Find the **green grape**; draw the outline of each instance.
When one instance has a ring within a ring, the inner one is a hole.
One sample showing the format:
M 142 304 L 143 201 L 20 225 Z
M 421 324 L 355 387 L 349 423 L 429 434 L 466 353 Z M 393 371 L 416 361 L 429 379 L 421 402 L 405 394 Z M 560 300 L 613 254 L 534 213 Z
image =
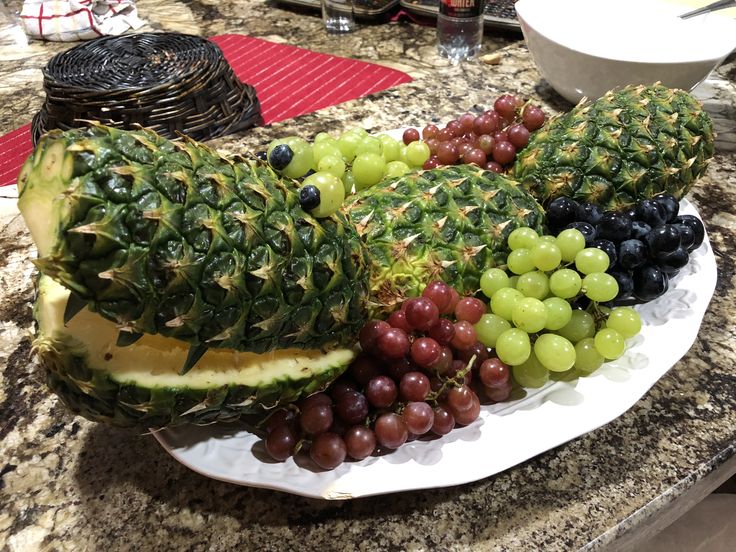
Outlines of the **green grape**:
M 497 268 L 490 268 L 483 273 L 480 279 L 480 286 L 482 291 L 487 298 L 491 298 L 496 291 L 503 288 L 510 287 L 509 282 L 509 278 L 507 274 L 504 270 Z
M 355 133 L 349 132 L 342 134 L 338 140 L 338 147 L 345 161 L 349 163 L 353 161 L 356 155 L 356 149 L 361 142 L 361 137 Z
M 538 299 L 531 297 L 526 297 L 517 301 L 512 312 L 512 320 L 515 326 L 523 330 L 528 333 L 536 333 L 543 329 L 547 320 L 547 310 L 543 302 Z
M 510 233 L 507 241 L 509 247 L 512 251 L 523 248 L 531 250 L 539 242 L 540 238 L 538 234 L 534 229 L 527 227 L 518 227 Z
M 611 310 L 608 316 L 605 326 L 617 331 L 626 339 L 633 337 L 641 331 L 642 321 L 637 311 L 630 307 L 618 307 Z
M 323 132 L 319 132 L 314 138 L 313 142 L 316 144 L 323 142 L 328 141 L 336 142 L 336 139 L 329 134 L 330 133 Z
M 578 252 L 582 251 L 585 247 L 585 239 L 582 233 L 576 229 L 566 229 L 559 233 L 556 239 L 556 242 L 561 252 L 562 257 L 562 261 L 568 262 L 572 262 L 575 258 Z
M 386 164 L 384 172 L 384 178 L 400 177 L 409 172 L 411 169 L 407 164 L 401 161 L 395 160 L 396 161 L 391 161 Z
M 333 174 L 325 172 L 317 172 L 303 179 L 302 186 L 313 185 L 320 191 L 320 202 L 318 206 L 310 211 L 312 215 L 319 218 L 329 216 L 335 213 L 341 206 L 345 198 L 344 186 L 341 180 Z
M 383 159 L 379 154 L 373 153 L 364 153 L 356 156 L 353 162 L 352 169 L 357 192 L 361 190 L 374 185 L 382 180 L 385 167 L 385 163 Z
M 511 324 L 506 320 L 495 314 L 489 313 L 483 315 L 479 321 L 475 325 L 478 340 L 487 347 L 492 348 L 496 346 L 497 339 L 503 332 L 512 328 Z
M 557 297 L 552 297 L 544 300 L 543 303 L 547 311 L 547 320 L 545 325 L 545 329 L 550 330 L 558 330 L 562 328 L 568 323 L 570 322 L 572 315 L 572 308 L 567 300 Z
M 367 130 L 362 127 L 355 127 L 350 129 L 349 128 L 348 132 L 355 134 L 362 138 L 369 136 L 369 134 Z
M 534 388 L 539 388 L 544 386 L 549 379 L 549 372 L 539 361 L 532 350 L 527 360 L 523 363 L 512 367 L 512 374 L 515 381 L 523 387 Z
M 404 162 L 407 166 L 411 166 L 411 164 L 408 160 L 406 156 L 407 146 L 402 143 L 400 145 L 400 149 L 398 161 Z
M 293 156 L 291 161 L 282 172 L 284 176 L 295 179 L 303 177 L 309 170 L 314 168 L 315 164 L 311 145 L 302 139 L 291 143 L 289 145 L 293 152 Z
M 508 256 L 507 261 L 508 268 L 515 274 L 520 275 L 535 269 L 535 266 L 532 259 L 530 250 L 525 248 L 521 248 L 512 251 Z
M 346 196 L 354 193 L 355 187 L 354 177 L 352 171 L 353 170 L 346 170 L 342 178 L 342 180 Z
M 385 134 L 378 135 L 378 137 L 382 145 L 382 153 L 384 160 L 388 163 L 399 159 L 400 151 L 401 147 L 399 142 L 390 136 Z
M 549 287 L 552 293 L 556 296 L 565 299 L 569 299 L 574 297 L 580 292 L 582 285 L 582 280 L 577 271 L 566 268 L 555 271 L 549 278 Z
M 406 151 L 405 155 L 409 165 L 415 167 L 422 167 L 424 163 L 428 160 L 431 154 L 429 147 L 426 143 L 420 140 L 412 142 L 406 146 Z
M 361 141 L 356 148 L 355 152 L 357 157 L 365 153 L 373 153 L 382 156 L 382 146 L 381 142 L 377 137 L 371 136 L 365 136 Z
M 575 265 L 578 271 L 586 275 L 595 272 L 604 272 L 608 269 L 610 261 L 609 257 L 605 252 L 597 248 L 585 248 L 577 253 L 575 257 Z
M 509 277 L 509 287 L 516 289 L 516 287 L 520 278 L 520 276 L 518 275 L 513 275 Z
M 618 358 L 625 352 L 625 342 L 623 336 L 616 330 L 609 328 L 604 328 L 596 333 L 594 340 L 596 350 L 606 359 L 611 360 Z
M 525 297 L 518 290 L 511 288 L 502 288 L 492 295 L 490 305 L 491 303 L 491 311 L 495 314 L 509 321 L 512 319 L 514 307 L 517 301 Z
M 527 360 L 531 352 L 531 346 L 528 334 L 522 330 L 517 328 L 513 328 L 503 332 L 497 337 L 495 350 L 498 357 L 501 361 L 508 365 L 513 366 L 521 364 Z
M 561 253 L 559 247 L 555 244 L 540 242 L 531 249 L 531 257 L 534 264 L 538 269 L 544 272 L 553 270 L 558 267 L 561 261 Z
M 605 359 L 600 354 L 595 347 L 595 340 L 592 338 L 584 338 L 575 345 L 576 358 L 574 366 L 576 369 L 586 374 L 592 373 L 602 365 Z
M 576 357 L 575 348 L 569 340 L 559 335 L 548 333 L 539 336 L 534 345 L 534 352 L 540 363 L 546 368 L 551 371 L 558 372 L 563 372 L 569 370 L 574 365 Z
M 572 311 L 570 321 L 556 332 L 561 336 L 564 337 L 574 344 L 587 337 L 593 337 L 595 334 L 595 321 L 592 315 L 585 311 L 577 309 Z
M 328 172 L 340 178 L 345 174 L 346 166 L 341 156 L 327 155 L 320 159 L 320 160 L 317 164 L 317 172 Z
M 316 143 L 312 146 L 314 160 L 317 164 L 324 157 L 330 155 L 343 159 L 341 150 L 339 148 L 336 141 L 334 142 L 323 140 L 322 142 Z
M 531 271 L 519 276 L 519 278 L 515 287 L 526 297 L 532 297 L 541 300 L 547 297 L 550 291 L 549 282 L 547 275 L 540 271 Z
M 582 284 L 586 296 L 593 301 L 600 302 L 612 301 L 618 294 L 619 290 L 618 284 L 614 277 L 609 274 L 605 273 L 594 272 L 589 274 L 583 278 Z

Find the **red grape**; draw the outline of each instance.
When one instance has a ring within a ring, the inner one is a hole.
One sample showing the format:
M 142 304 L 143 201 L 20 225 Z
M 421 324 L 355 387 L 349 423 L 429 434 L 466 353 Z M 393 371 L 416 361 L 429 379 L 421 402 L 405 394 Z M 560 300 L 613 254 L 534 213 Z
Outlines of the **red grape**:
M 388 317 L 387 321 L 392 327 L 401 329 L 408 333 L 412 333 L 412 329 L 409 325 L 407 321 L 405 311 L 399 310 L 394 312 Z
M 511 163 L 514 159 L 516 154 L 516 148 L 509 142 L 502 142 L 504 141 L 495 143 L 493 151 L 493 159 L 500 164 L 503 165 Z
M 459 144 L 458 143 L 457 147 L 460 157 L 467 163 L 464 158 L 465 158 L 466 154 L 473 149 L 474 149 L 472 145 L 467 142 L 463 142 Z
M 492 133 L 497 127 L 497 121 L 494 125 L 493 119 L 488 115 L 484 114 L 475 118 L 473 128 L 475 133 L 479 135 L 486 135 Z
M 369 410 L 369 406 L 366 397 L 362 393 L 355 391 L 347 391 L 338 398 L 335 403 L 335 411 L 340 417 L 344 421 L 349 424 L 357 424 L 362 423 L 368 414 Z
M 484 114 L 490 118 L 492 127 L 491 133 L 492 132 L 498 129 L 501 125 L 501 118 L 499 114 L 493 108 L 484 112 Z
M 445 128 L 445 129 L 440 130 L 440 131 L 437 136 L 437 140 L 438 139 L 440 143 L 445 142 L 449 142 L 454 136 L 453 132 L 450 130 Z
M 381 354 L 390 359 L 400 358 L 406 355 L 410 349 L 410 342 L 407 333 L 402 329 L 388 327 L 390 328 L 377 339 L 376 344 Z
M 342 394 L 348 391 L 356 391 L 356 386 L 355 382 L 343 377 L 335 382 L 330 386 L 330 394 L 333 400 L 337 400 Z
M 359 333 L 359 341 L 363 351 L 371 352 L 375 352 L 376 348 L 376 342 L 377 338 L 388 330 L 390 326 L 387 322 L 378 320 L 370 320 L 364 324 Z
M 487 162 L 484 168 L 487 170 L 492 171 L 499 174 L 503 172 L 503 168 L 498 162 L 494 161 L 491 161 Z
M 423 296 L 421 297 L 409 299 L 406 306 L 406 319 L 411 328 L 421 331 L 426 331 L 437 322 L 439 315 L 439 310 L 436 304 L 428 298 Z
M 496 357 L 484 360 L 479 369 L 479 376 L 483 385 L 492 387 L 502 386 L 509 382 L 510 372 L 509 367 Z
M 321 405 L 332 406 L 332 400 L 329 395 L 323 392 L 317 392 L 301 400 L 298 405 L 300 410 L 303 411 L 315 406 Z
M 395 359 L 388 363 L 386 371 L 387 373 L 395 382 L 399 382 L 405 374 L 416 370 L 417 366 L 407 358 L 401 358 L 399 359 Z
M 409 128 L 404 131 L 402 138 L 405 145 L 407 145 L 412 142 L 420 140 L 420 135 L 418 130 L 414 128 Z
M 455 333 L 451 343 L 454 348 L 458 350 L 462 350 L 467 348 L 474 344 L 477 340 L 477 334 L 473 325 L 467 321 L 462 320 L 455 323 Z
M 469 386 L 472 381 L 472 370 L 466 370 L 468 363 L 469 362 L 458 359 L 455 359 L 451 364 L 450 368 L 447 373 L 447 377 L 451 379 L 456 379 L 457 375 L 461 372 L 465 373 L 464 379 L 464 383 Z
M 432 156 L 436 155 L 438 146 L 439 146 L 440 142 L 437 138 L 432 138 L 425 141 L 429 149 Z
M 440 162 L 444 165 L 452 165 L 456 164 L 459 159 L 459 152 L 457 148 L 453 143 L 448 141 L 449 142 L 441 142 L 438 147 L 437 152 L 437 156 Z
M 510 381 L 506 381 L 508 382 L 503 385 L 499 386 L 485 386 L 485 392 L 489 399 L 495 402 L 501 402 L 506 401 L 509 397 L 511 393 L 512 389 L 512 385 Z
M 455 425 L 455 419 L 451 412 L 446 408 L 442 406 L 438 406 L 434 408 L 434 421 L 431 430 L 434 433 L 438 435 L 445 435 L 453 429 Z
M 452 297 L 451 289 L 449 285 L 439 280 L 436 280 L 429 283 L 424 289 L 421 296 L 428 298 L 436 305 L 442 314 L 449 304 Z
M 475 116 L 470 113 L 465 113 L 459 117 L 458 122 L 460 123 L 463 134 L 467 133 L 472 132 L 474 124 Z
M 510 122 L 515 118 L 517 106 L 517 100 L 514 96 L 508 95 L 501 95 L 494 103 L 494 109 L 505 121 Z
M 375 407 L 380 408 L 385 408 L 390 406 L 396 399 L 398 395 L 398 390 L 394 380 L 387 376 L 382 375 L 374 378 L 367 383 L 365 390 L 365 394 L 369 403 Z
M 466 385 L 463 385 L 459 387 L 454 387 L 449 390 L 447 394 L 447 405 L 455 417 L 457 417 L 457 413 L 466 411 L 472 407 L 473 403 L 473 398 L 478 396 Z
M 428 158 L 422 166 L 423 171 L 424 170 L 430 170 L 435 168 L 439 166 L 440 165 L 439 160 L 437 156 L 430 156 L 432 157 Z
M 317 404 L 303 410 L 299 418 L 300 426 L 305 433 L 315 435 L 329 430 L 333 422 L 333 411 L 331 406 L 321 404 Z
M 456 423 L 462 425 L 468 425 L 478 418 L 480 411 L 480 403 L 479 399 L 475 393 L 471 391 L 472 395 L 472 400 L 471 407 L 467 410 L 456 412 L 453 411 Z
M 399 384 L 399 393 L 401 398 L 406 401 L 424 401 L 429 393 L 431 389 L 429 378 L 424 373 L 417 371 L 407 373 L 403 376 Z
M 441 375 L 448 373 L 453 361 L 453 357 L 451 349 L 448 347 L 442 347 L 440 353 L 438 357 L 428 368 Z
M 418 366 L 426 368 L 435 362 L 439 357 L 441 352 L 441 348 L 438 342 L 431 338 L 427 337 L 421 337 L 414 340 L 411 347 L 411 357 Z
M 395 449 L 405 443 L 408 437 L 408 429 L 402 418 L 396 413 L 391 412 L 383 414 L 376 419 L 374 431 L 378 443 L 387 448 Z
M 273 429 L 281 425 L 286 425 L 290 426 L 296 422 L 296 413 L 290 409 L 280 408 L 272 413 L 268 418 L 265 425 L 266 432 L 269 433 L 273 431 Z
M 324 469 L 333 469 L 340 465 L 344 461 L 347 454 L 346 444 L 340 436 L 334 433 L 328 432 L 319 435 L 313 440 L 309 451 L 311 459 L 320 467 Z
M 481 300 L 474 297 L 463 297 L 458 302 L 454 311 L 457 321 L 464 320 L 469 322 L 472 324 L 476 324 L 487 311 L 487 307 Z
M 432 124 L 428 124 L 423 128 L 422 133 L 422 137 L 425 142 L 431 139 L 435 139 L 439 133 L 439 129 L 436 125 Z
M 459 293 L 454 288 L 450 288 L 451 294 L 451 299 L 449 304 L 448 304 L 446 312 L 441 313 L 443 314 L 448 314 L 453 313 L 456 305 L 460 298 Z
M 474 145 L 478 137 L 478 135 L 473 132 L 470 132 L 463 135 L 463 139 L 467 142 L 472 145 Z
M 493 147 L 495 143 L 492 136 L 488 134 L 484 134 L 479 137 L 477 143 L 477 147 L 482 150 L 486 155 L 492 153 Z
M 462 126 L 458 120 L 453 120 L 448 122 L 445 128 L 451 132 L 454 137 L 462 136 L 463 132 Z
M 364 386 L 369 380 L 381 373 L 381 370 L 377 364 L 375 358 L 366 354 L 361 354 L 350 364 L 350 373 L 357 383 Z
M 501 130 L 494 132 L 492 136 L 494 138 L 494 142 L 498 143 L 499 142 L 507 142 L 508 140 L 508 135 L 506 131 L 502 131 Z
M 474 164 L 480 167 L 484 166 L 487 161 L 486 154 L 482 149 L 478 148 L 470 148 L 464 155 L 463 159 L 466 163 L 470 164 Z
M 523 148 L 529 143 L 530 132 L 524 125 L 516 124 L 511 126 L 507 129 L 508 139 L 515 147 L 519 149 Z
M 431 406 L 425 402 L 418 401 L 416 402 L 409 402 L 405 407 L 402 413 L 402 418 L 408 429 L 412 434 L 420 436 L 425 434 L 431 429 L 434 422 L 434 412 Z
M 454 335 L 455 328 L 453 323 L 448 318 L 441 318 L 428 330 L 428 335 L 442 345 L 446 345 L 450 343 Z
M 275 426 L 267 437 L 265 443 L 265 447 L 270 456 L 274 459 L 280 461 L 284 461 L 292 455 L 296 442 L 296 437 L 287 424 Z
M 528 130 L 533 131 L 542 127 L 545 121 L 545 115 L 542 109 L 536 106 L 529 105 L 523 110 L 522 117 L 523 124 Z
M 375 449 L 376 443 L 376 438 L 374 433 L 370 428 L 359 425 L 352 427 L 346 431 L 343 437 L 346 447 L 347 454 L 355 460 L 361 460 L 371 455 Z
M 485 345 L 478 341 L 472 345 L 458 353 L 458 359 L 462 361 L 466 364 L 475 356 L 475 359 L 471 368 L 472 370 L 479 369 L 482 364 L 489 357 L 488 349 Z

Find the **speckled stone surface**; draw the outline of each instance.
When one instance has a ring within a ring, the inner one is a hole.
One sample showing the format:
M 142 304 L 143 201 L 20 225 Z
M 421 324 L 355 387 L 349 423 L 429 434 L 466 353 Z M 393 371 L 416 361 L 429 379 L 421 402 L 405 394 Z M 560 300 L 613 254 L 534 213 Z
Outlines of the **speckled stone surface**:
M 43 386 L 43 374 L 30 355 L 32 248 L 21 220 L 6 206 L 0 214 L 0 546 L 4 550 L 315 550 L 566 550 L 615 546 L 618 536 L 640 530 L 715 470 L 732 469 L 736 448 L 736 300 L 733 245 L 736 227 L 736 65 L 733 57 L 698 92 L 720 128 L 718 152 L 708 174 L 690 194 L 705 219 L 718 260 L 719 278 L 716 292 L 693 349 L 628 412 L 604 427 L 491 478 L 457 487 L 337 502 L 322 502 L 270 491 L 243 488 L 207 479 L 178 464 L 149 436 L 93 424 L 68 413 Z M 452 68 L 434 55 L 435 29 L 411 24 L 366 25 L 350 36 L 332 37 L 323 32 L 319 18 L 283 10 L 264 2 L 244 0 L 165 2 L 161 0 L 139 0 L 140 15 L 154 28 L 210 35 L 236 31 L 322 51 L 382 63 L 411 73 L 412 83 L 287 122 L 214 142 L 223 152 L 254 148 L 274 137 L 294 133 L 308 138 L 322 130 L 338 131 L 358 123 L 371 131 L 441 121 L 507 91 L 532 97 L 553 111 L 569 107 L 541 80 L 519 36 L 486 36 L 483 53 L 500 49 L 502 63 L 496 67 L 475 63 Z M 0 26 L 0 133 L 27 123 L 42 103 L 41 69 L 52 55 L 69 46 L 34 42 L 25 48 L 12 28 Z M 10 11 L 19 9 L 20 0 L 12 0 Z

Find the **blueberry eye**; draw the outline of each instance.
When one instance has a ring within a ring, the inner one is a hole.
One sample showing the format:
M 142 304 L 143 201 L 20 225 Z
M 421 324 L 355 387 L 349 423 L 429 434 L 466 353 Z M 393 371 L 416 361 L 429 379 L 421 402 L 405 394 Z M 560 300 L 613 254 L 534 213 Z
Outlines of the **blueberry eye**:
M 262 161 L 267 161 L 267 152 L 265 151 L 260 151 L 255 154 L 256 158 Z
M 306 211 L 311 211 L 320 205 L 320 193 L 318 188 L 313 185 L 305 185 L 299 191 L 299 199 L 301 207 Z
M 273 148 L 268 158 L 268 161 L 272 168 L 278 171 L 285 169 L 291 161 L 293 157 L 293 151 L 287 144 L 279 144 Z

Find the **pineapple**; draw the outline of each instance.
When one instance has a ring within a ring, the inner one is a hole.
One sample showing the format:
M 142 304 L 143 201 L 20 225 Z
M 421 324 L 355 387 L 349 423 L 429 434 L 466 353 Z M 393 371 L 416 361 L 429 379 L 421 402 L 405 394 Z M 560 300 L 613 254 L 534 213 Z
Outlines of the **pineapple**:
M 283 181 L 265 165 L 252 161 L 228 161 L 202 145 L 187 141 L 176 144 L 147 131 L 126 131 L 98 126 L 88 129 L 49 133 L 21 170 L 19 207 L 38 247 L 40 270 L 73 291 L 68 318 L 83 305 L 118 325 L 121 344 L 131 343 L 144 334 L 157 334 L 190 342 L 192 350 L 184 369 L 189 369 L 209 347 L 261 353 L 283 348 L 326 349 L 350 345 L 365 319 L 368 279 L 367 252 L 353 225 L 341 214 L 318 220 L 301 209 L 294 184 Z
M 640 200 L 662 193 L 670 193 L 679 199 L 685 195 L 698 177 L 702 176 L 714 151 L 714 138 L 711 120 L 692 96 L 682 90 L 673 90 L 658 84 L 650 87 L 638 86 L 609 92 L 595 102 L 579 104 L 569 112 L 558 117 L 533 134 L 528 146 L 519 154 L 513 170 L 514 177 L 545 205 L 554 198 L 564 196 L 597 204 L 606 209 L 626 209 Z
M 455 287 L 461 293 L 473 294 L 478 291 L 481 273 L 488 268 L 505 263 L 508 252 L 506 241 L 509 234 L 519 226 L 529 226 L 541 232 L 545 214 L 539 204 L 515 183 L 495 173 L 470 165 L 460 165 L 409 174 L 367 189 L 352 197 L 344 207 L 368 245 L 371 265 L 369 308 L 373 317 L 388 314 L 406 297 L 419 295 L 426 284 L 435 279 L 440 279 Z

